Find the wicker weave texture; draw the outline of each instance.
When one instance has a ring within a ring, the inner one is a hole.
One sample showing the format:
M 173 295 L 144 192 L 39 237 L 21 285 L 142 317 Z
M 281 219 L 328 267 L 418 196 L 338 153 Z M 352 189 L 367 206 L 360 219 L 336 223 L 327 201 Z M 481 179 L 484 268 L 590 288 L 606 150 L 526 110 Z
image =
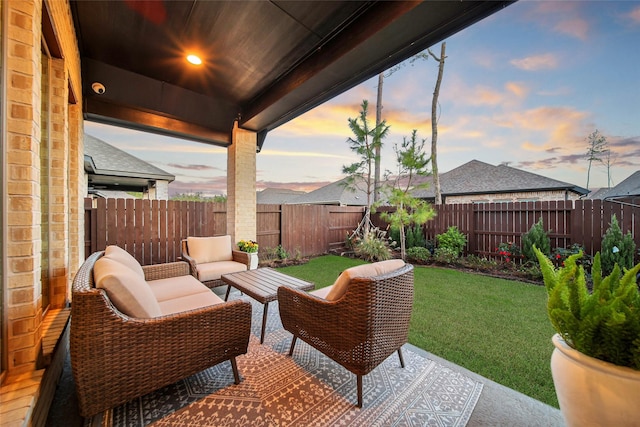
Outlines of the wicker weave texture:
M 226 360 L 234 361 L 236 356 L 246 353 L 250 334 L 251 304 L 239 300 L 173 315 L 150 319 L 129 318 L 114 307 L 104 291 L 94 287 L 92 270 L 95 262 L 104 252 L 96 252 L 89 257 L 81 267 L 74 278 L 71 323 L 70 350 L 72 368 L 82 416 L 90 416 L 121 404 L 133 398 L 143 395 Z M 145 268 L 146 277 L 161 278 L 162 271 L 170 277 L 180 269 L 189 273 L 185 263 L 172 263 L 152 269 Z
M 181 256 L 184 261 L 188 262 L 192 276 L 198 279 L 197 267 L 197 263 L 189 254 L 187 239 L 183 239 L 181 242 Z M 232 255 L 233 261 L 241 263 L 246 265 L 248 270 L 250 266 L 251 258 L 249 253 L 236 250 L 232 250 Z M 221 286 L 226 286 L 227 284 L 220 279 L 208 281 L 202 281 L 203 284 L 210 288 Z
M 280 315 L 285 329 L 334 360 L 356 375 L 366 375 L 383 361 L 407 342 L 409 325 L 413 302 L 413 266 L 408 264 L 400 269 L 385 275 L 368 278 L 357 278 L 352 280 L 345 295 L 339 300 L 330 302 L 298 290 L 282 287 L 278 291 L 278 296 Z

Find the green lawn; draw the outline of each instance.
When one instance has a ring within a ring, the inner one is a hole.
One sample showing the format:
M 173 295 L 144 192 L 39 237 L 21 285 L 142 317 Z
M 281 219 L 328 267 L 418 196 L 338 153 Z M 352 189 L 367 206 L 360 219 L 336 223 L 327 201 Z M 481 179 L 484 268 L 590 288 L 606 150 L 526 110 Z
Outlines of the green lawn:
M 544 287 L 447 269 L 416 266 L 415 271 L 415 291 L 414 306 L 409 335 L 410 343 L 492 380 L 553 406 L 558 407 L 550 370 L 550 359 L 553 349 L 551 338 L 554 333 L 546 313 L 546 291 Z M 342 270 L 364 262 L 337 256 L 322 256 L 311 260 L 307 264 L 282 268 L 282 272 L 316 283 L 316 289 L 332 284 Z

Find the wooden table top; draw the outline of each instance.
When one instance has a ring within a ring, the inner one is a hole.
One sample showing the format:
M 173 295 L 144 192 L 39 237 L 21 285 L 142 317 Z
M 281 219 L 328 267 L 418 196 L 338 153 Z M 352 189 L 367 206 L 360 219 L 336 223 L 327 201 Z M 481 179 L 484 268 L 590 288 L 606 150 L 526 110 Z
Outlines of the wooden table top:
M 279 272 L 267 267 L 240 272 L 222 275 L 221 277 L 222 281 L 245 293 L 259 302 L 266 303 L 273 301 L 277 299 L 277 289 L 281 286 L 287 286 L 296 288 L 307 291 L 314 289 L 314 284 Z

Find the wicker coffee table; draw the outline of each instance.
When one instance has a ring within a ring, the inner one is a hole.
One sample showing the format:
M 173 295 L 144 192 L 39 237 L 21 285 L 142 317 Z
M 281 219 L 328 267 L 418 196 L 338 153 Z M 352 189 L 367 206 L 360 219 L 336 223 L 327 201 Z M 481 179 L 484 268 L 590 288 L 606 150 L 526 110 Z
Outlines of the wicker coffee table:
M 242 292 L 264 305 L 260 343 L 263 344 L 269 303 L 277 299 L 277 291 L 280 286 L 287 286 L 307 291 L 314 289 L 314 284 L 284 274 L 276 271 L 270 268 L 258 268 L 258 269 L 222 275 L 221 280 L 229 285 L 225 297 L 225 301 L 227 300 L 232 286 Z

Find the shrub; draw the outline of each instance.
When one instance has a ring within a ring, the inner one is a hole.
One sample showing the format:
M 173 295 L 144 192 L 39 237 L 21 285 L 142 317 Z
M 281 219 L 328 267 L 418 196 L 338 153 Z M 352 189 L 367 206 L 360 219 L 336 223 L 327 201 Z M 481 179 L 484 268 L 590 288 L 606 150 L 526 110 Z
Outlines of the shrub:
M 390 244 L 395 247 L 400 245 L 400 229 L 397 227 L 390 227 L 389 230 L 389 236 Z
M 435 251 L 434 256 L 434 260 L 440 263 L 451 264 L 456 262 L 459 257 L 459 253 L 454 249 L 447 247 L 438 247 Z
M 567 258 L 575 254 L 584 253 L 584 248 L 581 244 L 575 243 L 568 248 L 559 247 L 554 249 L 549 257 L 553 263 L 557 266 L 563 266 Z M 580 265 L 584 266 L 586 271 L 591 271 L 592 257 L 586 254 L 579 258 L 575 261 Z
M 415 240 L 414 229 L 411 227 L 406 227 L 405 236 L 405 247 L 408 248 L 419 246 L 415 244 Z
M 413 230 L 414 245 L 413 246 L 418 247 L 426 247 L 426 240 L 425 236 L 424 231 L 421 225 L 414 225 Z M 407 247 L 411 247 L 411 246 L 407 246 Z
M 427 248 L 423 247 L 412 247 L 407 250 L 407 257 L 410 261 L 423 262 L 428 261 L 431 256 L 431 252 Z
M 391 258 L 391 252 L 385 239 L 374 232 L 371 232 L 366 235 L 355 244 L 355 252 L 357 256 L 371 262 L 386 260 Z
M 549 256 L 551 251 L 550 240 L 543 226 L 543 220 L 541 216 L 539 220 L 535 225 L 533 225 L 529 231 L 522 236 L 522 253 L 527 261 L 531 261 L 535 262 L 537 259 L 533 248 L 534 244 L 544 255 Z
M 521 257 L 521 251 L 519 246 L 512 242 L 501 242 L 497 248 L 498 254 L 505 262 L 511 262 Z
M 615 263 L 619 265 L 621 269 L 629 269 L 633 267 L 633 260 L 635 249 L 635 244 L 630 232 L 623 236 L 615 215 L 612 215 L 610 226 L 607 230 L 603 238 L 601 251 L 602 275 L 608 275 L 613 271 Z
M 436 237 L 438 244 L 438 249 L 435 250 L 437 255 L 439 249 L 446 249 L 455 254 L 456 258 L 461 255 L 467 243 L 467 239 L 465 235 L 458 230 L 456 226 L 450 226 L 446 232 L 438 235 Z

